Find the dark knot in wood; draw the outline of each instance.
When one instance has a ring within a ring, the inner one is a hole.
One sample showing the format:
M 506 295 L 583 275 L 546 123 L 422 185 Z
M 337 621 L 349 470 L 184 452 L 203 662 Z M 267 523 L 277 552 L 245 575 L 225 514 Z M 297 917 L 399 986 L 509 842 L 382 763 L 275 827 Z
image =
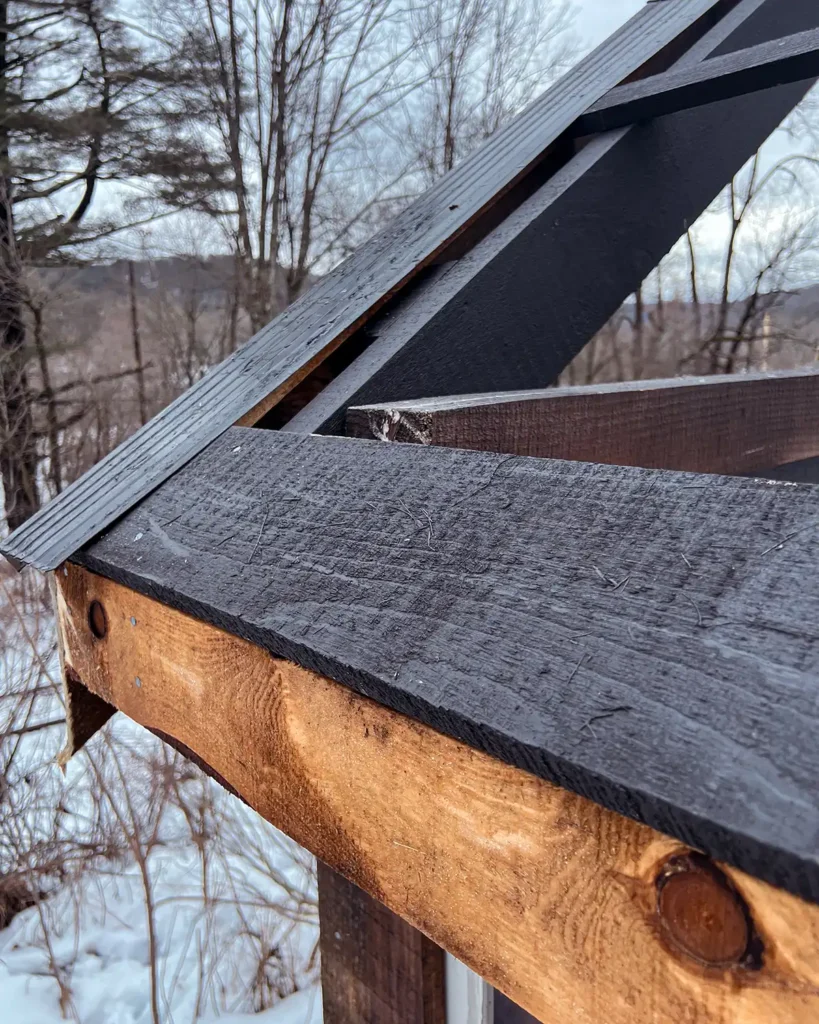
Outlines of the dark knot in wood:
M 762 944 L 755 930 L 748 905 L 727 876 L 708 858 L 694 851 L 669 857 L 657 876 L 657 914 L 662 934 L 671 947 L 707 967 L 722 969 L 736 967 L 759 969 L 762 965 Z
M 93 600 L 89 605 L 88 619 L 89 627 L 93 635 L 98 639 L 103 639 L 107 633 L 107 615 L 101 602 L 97 600 Z

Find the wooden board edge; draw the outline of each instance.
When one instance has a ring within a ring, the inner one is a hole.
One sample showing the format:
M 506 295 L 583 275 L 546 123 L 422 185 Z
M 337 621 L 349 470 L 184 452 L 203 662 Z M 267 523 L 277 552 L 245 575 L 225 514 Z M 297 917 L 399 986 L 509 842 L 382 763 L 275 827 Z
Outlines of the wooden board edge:
M 744 372 L 732 374 L 690 375 L 604 382 L 578 385 L 565 385 L 509 391 L 496 391 L 481 393 L 432 396 L 423 398 L 366 403 L 350 407 L 348 411 L 381 411 L 385 410 L 438 412 L 463 409 L 530 400 L 535 401 L 542 399 L 556 401 L 564 398 L 584 395 L 592 397 L 615 393 L 670 391 L 754 384 L 769 381 L 785 381 L 808 378 L 819 378 L 819 365 L 813 363 L 794 369 Z
M 819 372 L 812 368 L 796 372 L 652 380 L 502 394 L 491 394 L 355 406 L 347 409 L 347 432 L 350 436 L 538 457 L 702 473 L 741 474 L 763 473 L 773 467 L 819 456 Z
M 57 573 L 58 620 L 67 667 L 90 691 L 144 725 L 167 733 L 196 753 L 263 816 L 455 956 L 540 1019 L 556 1024 L 719 1022 L 723 1024 L 809 1024 L 819 1015 L 819 908 L 727 866 L 715 864 L 680 843 L 475 750 L 244 641 L 70 564 Z M 101 606 L 103 627 L 92 631 L 92 602 Z

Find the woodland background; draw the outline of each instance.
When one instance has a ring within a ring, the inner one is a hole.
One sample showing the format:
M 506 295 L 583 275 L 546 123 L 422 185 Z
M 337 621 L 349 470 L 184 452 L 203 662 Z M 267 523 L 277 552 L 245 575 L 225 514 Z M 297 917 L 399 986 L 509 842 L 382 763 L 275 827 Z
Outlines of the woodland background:
M 0 0 L 0 462 L 5 530 L 15 527 L 265 324 L 558 77 L 585 50 L 567 0 L 56 0 Z M 12 1021 L 150 1024 L 265 1014 L 279 1022 L 317 1020 L 316 898 L 311 859 L 148 734 L 117 719 L 61 773 L 55 766 L 63 715 L 50 602 L 41 579 L 16 575 L 0 567 L 0 1001 Z M 561 376 L 568 383 L 792 367 L 816 362 L 819 347 L 819 110 L 815 93 L 805 101 Z

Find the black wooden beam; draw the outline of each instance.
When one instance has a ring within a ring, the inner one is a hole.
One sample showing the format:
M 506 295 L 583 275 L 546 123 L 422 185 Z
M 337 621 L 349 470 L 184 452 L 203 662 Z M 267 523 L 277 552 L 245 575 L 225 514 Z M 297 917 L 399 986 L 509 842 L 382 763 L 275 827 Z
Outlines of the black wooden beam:
M 0 545 L 0 550 L 15 564 L 27 563 L 49 570 L 138 501 L 235 422 L 251 423 L 281 400 L 312 368 L 323 362 L 392 297 L 428 267 L 468 231 L 481 231 L 480 224 L 516 185 L 547 163 L 557 142 L 580 114 L 615 86 L 634 75 L 650 61 L 668 66 L 675 41 L 682 39 L 690 46 L 714 16 L 732 8 L 736 0 L 670 0 L 648 5 L 568 73 L 518 117 L 405 210 L 385 229 L 319 282 L 307 294 L 65 491 Z
M 641 121 L 787 84 L 819 78 L 819 30 L 810 30 L 712 59 L 693 67 L 685 67 L 616 88 L 575 122 L 571 132 L 578 136 L 613 130 Z
M 724 186 L 802 98 L 809 84 L 799 82 L 677 113 L 591 139 L 583 149 L 490 234 L 460 259 L 439 268 L 367 327 L 361 354 L 285 425 L 290 431 L 343 433 L 346 407 L 446 395 L 547 387 L 651 271 Z M 720 23 L 696 50 L 697 62 L 709 54 L 714 60 L 779 36 L 819 28 L 819 5 L 809 0 L 743 0 L 729 16 L 732 30 L 726 35 Z
M 819 492 L 813 486 L 526 458 L 421 446 L 233 428 L 76 558 L 89 569 L 230 631 L 505 761 L 564 786 L 807 899 L 819 902 L 819 805 L 815 793 L 819 770 L 819 572 Z
M 446 1024 L 445 955 L 443 950 L 415 928 L 365 892 L 319 861 L 317 867 L 320 924 L 321 992 L 324 1024 Z

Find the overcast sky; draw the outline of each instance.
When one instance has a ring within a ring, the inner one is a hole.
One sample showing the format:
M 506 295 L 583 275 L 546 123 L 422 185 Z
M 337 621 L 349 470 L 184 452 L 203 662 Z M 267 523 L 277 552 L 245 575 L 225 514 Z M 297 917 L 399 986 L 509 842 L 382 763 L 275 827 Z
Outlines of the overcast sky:
M 645 4 L 645 0 L 574 0 L 577 13 L 575 24 L 578 33 L 588 45 L 597 45 Z

